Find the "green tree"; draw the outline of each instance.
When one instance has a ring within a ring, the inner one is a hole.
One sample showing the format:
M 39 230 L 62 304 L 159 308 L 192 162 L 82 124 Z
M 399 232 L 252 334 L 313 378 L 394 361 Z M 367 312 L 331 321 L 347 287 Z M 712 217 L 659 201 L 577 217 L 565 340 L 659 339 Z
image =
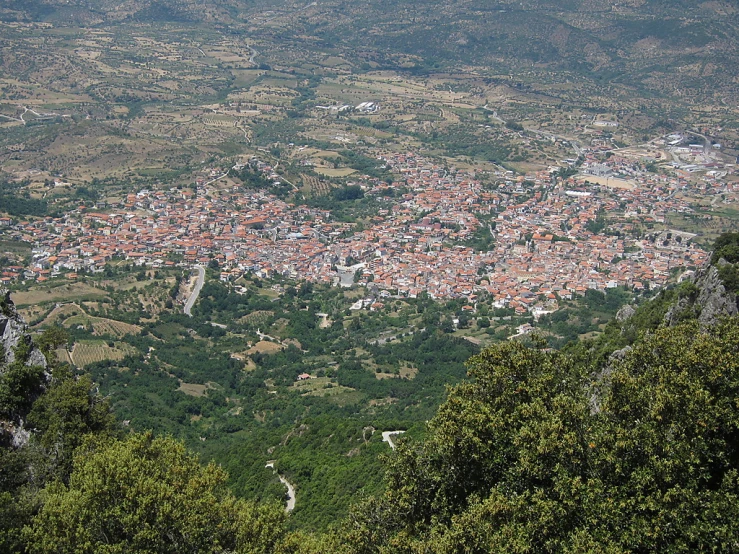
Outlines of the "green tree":
M 739 232 L 733 233 L 725 233 L 719 236 L 714 243 L 713 252 L 711 259 L 711 264 L 716 264 L 722 257 L 727 261 L 731 263 L 735 263 L 739 262 Z
M 46 392 L 36 400 L 28 416 L 27 425 L 34 430 L 33 441 L 34 447 L 41 450 L 43 457 L 43 466 L 50 477 L 67 481 L 72 470 L 73 452 L 82 444 L 84 437 L 92 433 L 102 436 L 112 435 L 115 431 L 115 421 L 107 401 L 95 393 L 91 378 L 87 375 L 74 378 L 66 367 L 55 369 L 52 383 Z
M 201 467 L 196 457 L 188 453 L 180 442 L 170 438 L 156 438 L 149 432 L 132 435 L 125 440 L 88 439 L 75 455 L 75 465 L 68 486 L 58 481 L 45 488 L 45 504 L 26 532 L 31 552 L 48 553 L 172 553 L 273 552 L 284 533 L 282 507 L 275 505 L 256 505 L 235 499 L 226 491 L 226 473 L 213 463 Z

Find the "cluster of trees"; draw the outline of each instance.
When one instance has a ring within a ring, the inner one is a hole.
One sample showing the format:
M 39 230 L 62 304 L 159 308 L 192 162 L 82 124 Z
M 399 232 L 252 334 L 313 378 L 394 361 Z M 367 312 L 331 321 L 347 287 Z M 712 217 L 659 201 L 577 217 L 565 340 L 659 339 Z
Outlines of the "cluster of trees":
M 378 468 L 366 463 L 384 447 L 366 426 L 361 432 L 349 421 L 341 423 L 328 415 L 306 420 L 299 430 L 281 441 L 287 463 L 278 467 L 299 481 L 327 468 L 321 450 L 343 458 L 346 470 L 332 486 L 303 494 L 323 503 L 338 518 L 331 492 L 351 498 L 360 483 L 372 482 L 377 495 L 361 503 L 330 532 L 317 537 L 288 531 L 284 511 L 280 503 L 238 500 L 228 489 L 226 472 L 212 463 L 204 466 L 177 441 L 150 433 L 121 435 L 102 400 L 92 392 L 89 378 L 58 377 L 35 402 L 29 420 L 36 429 L 29 448 L 3 448 L 0 543 L 7 552 L 326 552 L 378 552 L 605 551 L 732 551 L 737 533 L 739 414 L 734 400 L 739 394 L 739 319 L 733 318 L 701 334 L 694 323 L 661 329 L 637 342 L 631 351 L 612 361 L 595 377 L 587 356 L 564 354 L 509 341 L 470 359 L 469 381 L 455 387 L 430 423 L 426 439 L 401 442 L 396 455 L 391 457 L 383 493 Z M 241 474 L 233 488 L 249 491 L 248 475 Z M 231 464 L 237 467 L 244 453 L 233 444 Z M 269 444 L 279 436 L 264 429 L 258 439 Z M 352 454 L 351 445 L 366 445 L 364 454 Z
M 278 184 L 266 178 L 261 171 L 250 165 L 247 165 L 235 175 L 241 180 L 245 187 L 255 189 L 262 189 L 280 198 L 284 198 L 288 196 L 293 189 L 289 184 L 282 182 Z
M 375 454 L 388 449 L 377 436 L 372 441 L 356 440 L 366 426 L 381 429 L 411 428 L 431 418 L 444 395 L 446 384 L 459 382 L 465 375 L 464 361 L 480 350 L 476 345 L 442 330 L 445 310 L 461 311 L 461 300 L 445 308 L 428 298 L 393 302 L 396 313 L 374 312 L 352 315 L 358 327 L 343 324 L 350 302 L 342 289 L 303 283 L 299 285 L 282 284 L 284 291 L 277 299 L 258 279 L 244 282 L 241 295 L 211 276 L 202 289 L 191 318 L 164 310 L 155 321 L 140 322 L 142 333 L 124 339 L 139 352 L 121 361 L 108 361 L 86 366 L 103 393 L 109 396 L 118 419 L 129 421 L 132 429 L 174 434 L 208 459 L 227 465 L 234 490 L 250 498 L 281 499 L 285 490 L 271 471 L 264 471 L 265 460 L 278 459 L 280 467 L 298 487 L 300 501 L 291 519 L 294 525 L 322 529 L 346 514 L 356 488 L 367 494 L 377 492 L 383 467 Z M 292 343 L 272 353 L 252 352 L 249 369 L 231 353 L 242 353 L 259 340 L 256 329 Z M 313 395 L 303 395 L 294 385 L 297 375 L 305 372 L 332 380 L 330 385 Z M 403 339 L 385 344 L 368 342 L 378 335 L 392 333 Z M 425 330 L 404 337 L 412 321 L 422 317 Z M 305 424 L 310 429 L 284 444 L 284 439 Z M 89 329 L 72 329 L 78 339 L 92 338 Z M 401 368 L 413 368 L 414 379 L 401 378 Z M 323 327 L 318 313 L 326 313 L 332 324 Z M 330 468 L 325 471 L 310 471 L 310 466 Z M 227 324 L 227 330 L 214 326 L 214 322 Z M 344 427 L 353 430 L 335 434 L 336 429 Z M 378 380 L 376 373 L 381 371 L 386 378 Z M 329 497 L 331 509 L 324 508 Z M 270 453 L 267 449 L 282 445 Z
M 739 263 L 739 233 L 725 233 L 718 238 L 715 244 L 711 260 L 713 264 L 718 264 L 719 260 L 723 259 L 726 263 L 717 266 L 720 278 L 723 282 L 726 289 L 732 292 L 739 292 L 739 270 L 737 266 Z
M 577 342 L 579 337 L 584 334 L 600 330 L 603 325 L 611 321 L 622 306 L 634 300 L 634 294 L 625 289 L 618 287 L 604 292 L 588 289 L 582 298 L 578 298 L 563 305 L 554 313 L 541 316 L 537 324 L 537 328 L 549 334 L 547 338 L 550 346 L 560 348 L 570 343 Z
M 185 552 L 219 553 L 288 552 L 294 551 L 286 537 L 284 509 L 276 503 L 255 503 L 237 499 L 226 489 L 226 473 L 213 463 L 204 466 L 178 442 L 170 438 L 153 436 L 151 432 L 115 439 L 88 436 L 76 453 L 74 467 L 67 482 L 55 481 L 46 487 L 43 505 L 23 534 L 30 552 L 98 553 L 103 552 L 149 552 L 178 554 Z
M 582 363 L 582 358 L 506 342 L 470 360 L 470 382 L 456 386 L 431 423 L 427 440 L 401 446 L 398 455 L 391 459 L 386 493 L 358 507 L 346 526 L 345 544 L 351 552 L 624 552 L 731 551 L 736 548 L 739 508 L 735 500 L 739 491 L 739 413 L 735 401 L 739 393 L 739 319 L 734 318 L 702 334 L 694 323 L 659 330 L 638 342 L 631 351 L 601 368 Z
M 22 190 L 29 182 L 13 183 L 2 180 L 0 180 L 0 204 L 2 211 L 7 213 L 12 216 L 47 216 L 48 208 L 47 200 L 31 198 L 29 192 Z
M 37 342 L 50 362 L 47 368 L 36 364 L 31 356 L 34 346 L 29 336 L 24 335 L 14 351 L 14 361 L 0 366 L 0 497 L 0 549 L 4 552 L 21 552 L 34 543 L 24 535 L 33 525 L 44 499 L 45 488 L 53 483 L 68 481 L 72 469 L 74 452 L 82 443 L 85 436 L 92 433 L 107 436 L 113 432 L 113 419 L 104 400 L 93 393 L 93 384 L 88 376 L 74 376 L 68 367 L 54 363 L 53 350 L 67 339 L 57 327 L 44 332 Z M 32 430 L 30 443 L 11 436 L 23 427 Z

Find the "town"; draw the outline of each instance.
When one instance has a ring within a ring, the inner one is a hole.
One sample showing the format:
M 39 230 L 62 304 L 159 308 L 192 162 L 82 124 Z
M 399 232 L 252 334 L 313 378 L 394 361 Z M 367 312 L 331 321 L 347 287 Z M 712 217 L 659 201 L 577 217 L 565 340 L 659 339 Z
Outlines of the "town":
M 483 184 L 474 169 L 447 168 L 415 153 L 384 153 L 378 159 L 397 176 L 391 183 L 367 176 L 349 181 L 377 206 L 370 224 L 356 230 L 353 224 L 336 221 L 329 211 L 286 202 L 262 190 L 247 189 L 232 180 L 226 189 L 218 183 L 231 171 L 214 168 L 191 189 L 141 190 L 103 211 L 82 206 L 62 217 L 19 222 L 4 218 L 5 236 L 35 244 L 31 267 L 6 267 L 2 280 L 27 279 L 42 281 L 61 273 L 76 280 L 81 272 L 103 272 L 105 265 L 116 258 L 151 267 L 217 264 L 223 281 L 234 281 L 247 272 L 260 277 L 281 276 L 344 286 L 373 283 L 384 296 L 417 297 L 422 291 L 434 298 L 466 298 L 473 306 L 482 293 L 497 307 L 511 308 L 519 314 L 556 310 L 558 298 L 567 299 L 591 289 L 602 290 L 622 286 L 637 292 L 664 285 L 672 275 L 704 263 L 707 253 L 693 242 L 693 234 L 665 228 L 667 214 L 691 214 L 690 193 L 706 195 L 737 191 L 709 175 L 696 185 L 685 178 L 636 171 L 628 181 L 614 178 L 612 183 L 584 173 L 563 175 L 560 167 L 519 176 L 500 170 Z M 632 163 L 617 155 L 602 161 L 594 153 L 586 154 L 584 168 L 598 167 L 603 173 L 620 173 Z M 267 178 L 280 179 L 271 165 L 252 158 L 252 162 Z M 481 249 L 470 242 L 480 235 L 488 240 Z

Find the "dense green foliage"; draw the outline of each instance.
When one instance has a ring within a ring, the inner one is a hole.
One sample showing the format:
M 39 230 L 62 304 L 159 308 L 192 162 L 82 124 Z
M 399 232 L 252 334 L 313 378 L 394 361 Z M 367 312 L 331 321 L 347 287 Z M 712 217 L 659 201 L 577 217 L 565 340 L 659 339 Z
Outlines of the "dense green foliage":
M 739 393 L 739 320 L 732 319 L 702 335 L 694 324 L 664 329 L 645 338 L 623 358 L 612 360 L 595 383 L 591 367 L 578 364 L 574 358 L 510 343 L 486 351 L 470 361 L 471 382 L 456 386 L 430 425 L 431 436 L 423 443 L 404 446 L 392 460 L 386 495 L 358 508 L 346 528 L 346 542 L 351 552 L 489 552 L 494 551 L 537 552 L 586 551 L 623 552 L 732 551 L 738 531 L 736 498 L 739 493 L 739 410 L 734 402 Z
M 547 339 L 550 346 L 560 348 L 572 343 L 576 343 L 581 335 L 597 330 L 613 321 L 619 309 L 633 299 L 633 294 L 622 288 L 613 288 L 604 292 L 588 289 L 583 296 L 567 303 L 563 303 L 558 310 L 551 314 L 546 314 L 540 317 L 537 325 L 538 331 L 550 333 Z
M 737 266 L 739 265 L 739 233 L 725 233 L 716 240 L 711 260 L 712 264 L 717 264 L 719 275 L 726 289 L 731 292 L 739 292 L 739 270 Z M 727 263 L 718 266 L 718 261 L 722 259 Z
M 27 365 L 28 354 L 33 346 L 28 336 L 15 348 L 15 361 L 0 368 L 0 420 L 2 424 L 0 435 L 0 552 L 23 552 L 22 528 L 38 510 L 42 500 L 38 493 L 47 483 L 68 481 L 71 470 L 73 451 L 92 433 L 101 437 L 110 436 L 115 432 L 114 422 L 106 402 L 95 393 L 91 380 L 86 376 L 75 377 L 68 368 L 55 363 L 50 353 L 65 337 L 58 329 L 52 328 L 38 338 L 37 343 L 51 362 L 46 371 L 41 366 Z M 24 424 L 33 431 L 27 446 L 12 446 L 7 432 Z
M 722 258 L 728 262 L 733 264 L 739 262 L 739 233 L 725 233 L 718 237 L 714 244 L 713 253 L 711 257 L 711 263 L 715 264 Z
M 216 553 L 229 552 L 272 552 L 283 531 L 284 510 L 278 505 L 258 505 L 235 500 L 225 488 L 226 473 L 213 464 L 202 466 L 180 443 L 168 438 L 154 438 L 151 433 L 131 436 L 124 441 L 88 440 L 78 452 L 68 486 L 57 481 L 46 488 L 42 509 L 26 532 L 30 545 L 30 552 L 65 554 L 143 552 L 180 554 L 184 552 Z
M 466 360 L 481 349 L 476 344 L 455 336 L 449 314 L 462 314 L 463 300 L 442 304 L 424 296 L 416 299 L 386 299 L 384 308 L 376 311 L 348 309 L 366 289 L 347 291 L 335 287 L 281 280 L 242 279 L 233 284 L 219 282 L 216 271 L 208 270 L 206 282 L 189 318 L 175 305 L 183 279 L 181 270 L 146 271 L 120 263 L 88 279 L 90 283 L 106 291 L 106 301 L 78 308 L 55 322 L 68 328 L 70 342 L 93 341 L 130 346 L 127 358 L 85 364 L 85 369 L 110 403 L 118 420 L 127 423 L 127 429 L 174 435 L 204 459 L 216 461 L 229 471 L 229 485 L 238 497 L 283 501 L 286 489 L 265 462 L 275 460 L 275 468 L 296 486 L 298 502 L 289 522 L 295 528 L 321 530 L 347 514 L 351 503 L 359 497 L 382 492 L 383 464 L 378 455 L 390 449 L 381 440 L 381 430 L 408 430 L 408 435 L 419 434 L 444 397 L 447 385 L 464 379 Z M 141 330 L 122 337 L 110 334 L 110 326 L 93 328 L 87 316 L 138 324 Z M 162 309 L 153 317 L 140 301 L 143 296 L 154 297 Z M 301 373 L 310 373 L 315 379 L 297 383 Z M 260 340 L 257 330 L 270 336 Z
M 26 198 L 19 196 L 7 194 L 0 194 L 0 211 L 5 212 L 13 216 L 43 216 L 47 214 L 47 205 L 46 201 L 38 199 Z

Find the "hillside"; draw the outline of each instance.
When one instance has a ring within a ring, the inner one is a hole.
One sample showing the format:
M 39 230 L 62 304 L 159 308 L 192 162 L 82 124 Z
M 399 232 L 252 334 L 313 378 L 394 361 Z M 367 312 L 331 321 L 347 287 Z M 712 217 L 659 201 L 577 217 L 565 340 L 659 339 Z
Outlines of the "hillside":
M 737 519 L 739 411 L 736 400 L 739 389 L 739 323 L 735 282 L 724 283 L 717 274 L 735 275 L 739 234 L 719 238 L 713 264 L 702 269 L 691 282 L 686 280 L 669 302 L 670 291 L 625 316 L 596 342 L 576 344 L 565 353 L 508 343 L 485 351 L 469 361 L 469 381 L 454 388 L 429 425 L 429 436 L 421 442 L 405 442 L 391 461 L 386 494 L 358 507 L 344 529 L 348 552 L 489 552 L 493 551 L 576 552 L 621 552 L 734 551 L 738 529 Z M 602 347 L 621 339 L 630 344 L 617 351 Z
M 680 118 L 678 107 L 702 105 L 728 108 L 735 93 L 738 52 L 739 11 L 731 2 L 639 1 L 605 5 L 591 0 L 550 1 L 542 0 L 485 2 L 477 0 L 450 3 L 428 0 L 421 2 L 391 2 L 376 0 L 361 3 L 333 0 L 315 3 L 221 0 L 202 3 L 185 0 L 106 2 L 39 0 L 5 4 L 0 15 L 4 20 L 45 21 L 62 26 L 94 26 L 100 28 L 143 23 L 168 28 L 181 25 L 204 26 L 271 45 L 263 51 L 268 63 L 283 64 L 306 51 L 315 56 L 343 55 L 351 66 L 427 73 L 462 69 L 504 82 L 509 76 L 515 86 L 546 94 L 552 100 L 569 101 L 586 105 L 609 107 L 612 102 L 650 111 L 659 106 Z M 628 102 L 634 96 L 646 104 Z
M 739 233 L 739 184 L 739 12 L 734 1 L 595 0 L 365 0 L 6 0 L 0 8 L 0 553 L 212 552 L 216 554 L 716 551 L 738 551 L 739 445 Z
M 603 551 L 607 552 L 732 551 L 736 548 L 739 445 L 739 324 L 736 288 L 739 234 L 726 234 L 718 239 L 712 260 L 692 279 L 625 314 L 596 341 L 578 343 L 559 353 L 541 344 L 507 341 L 470 358 L 468 380 L 452 388 L 421 439 L 400 439 L 396 453 L 383 459 L 387 466 L 384 491 L 355 505 L 351 514 L 323 533 L 288 532 L 289 521 L 276 503 L 236 500 L 225 487 L 226 474 L 212 463 L 204 467 L 176 441 L 146 433 L 120 433 L 87 376 L 72 377 L 62 366 L 51 363 L 45 376 L 37 350 L 6 296 L 5 329 L 13 329 L 19 344 L 0 372 L 0 409 L 5 421 L 28 420 L 26 439 L 2 445 L 2 521 L 0 543 L 7 552 L 98 551 L 109 546 L 127 551 L 181 552 L 182 547 L 204 552 L 262 553 L 377 552 Z M 37 340 L 47 355 L 63 337 L 50 330 Z M 37 380 L 17 379 L 31 368 Z M 628 345 L 613 352 L 614 340 Z

